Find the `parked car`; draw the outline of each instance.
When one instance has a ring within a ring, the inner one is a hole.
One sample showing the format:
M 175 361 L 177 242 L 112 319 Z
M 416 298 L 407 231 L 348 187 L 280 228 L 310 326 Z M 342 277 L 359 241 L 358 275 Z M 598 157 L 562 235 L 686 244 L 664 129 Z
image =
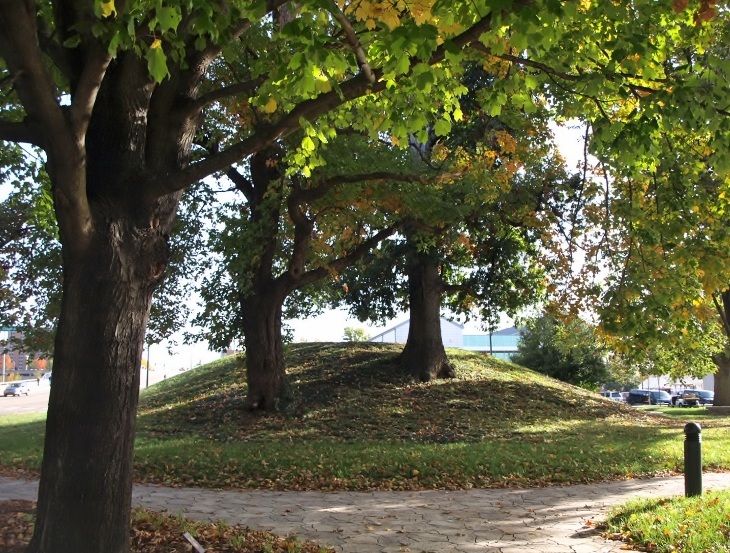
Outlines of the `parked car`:
M 696 394 L 698 394 L 699 398 L 699 405 L 714 405 L 714 391 L 706 390 L 695 390 Z
M 693 407 L 698 406 L 699 402 L 699 397 L 695 394 L 693 390 L 687 390 L 676 393 L 672 397 L 672 405 L 679 407 Z
M 712 405 L 714 402 L 714 392 L 707 390 L 684 390 L 672 397 L 673 405 L 680 407 L 688 406 L 691 407 L 703 405 Z
M 600 393 L 602 396 L 615 401 L 619 402 L 623 402 L 624 400 L 623 396 L 622 396 L 621 392 L 615 391 L 605 391 Z
M 635 389 L 630 391 L 626 402 L 630 405 L 663 405 L 672 406 L 672 397 L 666 391 L 660 390 Z
M 28 395 L 30 391 L 30 385 L 26 382 L 13 382 L 8 385 L 3 392 L 3 396 L 6 397 L 10 395 L 16 396 L 20 396 L 22 394 Z

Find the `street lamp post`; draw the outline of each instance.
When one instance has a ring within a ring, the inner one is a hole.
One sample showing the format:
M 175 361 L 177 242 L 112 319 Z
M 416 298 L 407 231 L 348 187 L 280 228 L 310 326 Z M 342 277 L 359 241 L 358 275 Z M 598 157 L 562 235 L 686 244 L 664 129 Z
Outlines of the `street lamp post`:
M 148 345 L 147 357 L 146 378 L 146 383 L 145 388 L 149 388 L 149 375 L 150 365 L 149 367 L 150 361 L 150 352 L 151 342 L 149 342 Z
M 8 326 L 9 327 L 0 327 L 0 332 L 6 333 L 1 345 L 6 346 L 10 336 L 10 333 L 15 331 L 17 328 Z M 7 348 L 4 346 L 2 353 L 2 382 L 5 383 L 6 379 L 6 356 L 8 352 Z

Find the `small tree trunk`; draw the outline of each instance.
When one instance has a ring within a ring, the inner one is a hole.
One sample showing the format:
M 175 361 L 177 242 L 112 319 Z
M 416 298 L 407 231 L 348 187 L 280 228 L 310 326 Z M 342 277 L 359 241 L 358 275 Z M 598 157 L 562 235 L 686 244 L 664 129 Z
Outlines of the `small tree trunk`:
M 714 406 L 730 406 L 730 356 L 723 354 L 714 357 L 714 361 L 718 368 L 714 376 Z
M 34 553 L 84 552 L 89 553 L 125 553 L 129 551 L 129 516 L 131 505 L 133 448 L 143 342 L 153 289 L 167 261 L 167 246 L 160 229 L 138 228 L 118 219 L 96 232 L 85 253 L 65 251 L 63 302 L 56 338 L 53 386 L 50 393 L 35 531 L 28 551 Z
M 456 374 L 446 355 L 441 332 L 440 309 L 441 305 L 442 283 L 436 260 L 427 254 L 417 253 L 408 270 L 409 285 L 410 321 L 407 342 L 400 359 L 402 365 L 406 367 L 413 377 L 424 382 L 437 378 L 454 378 Z
M 246 405 L 247 409 L 272 410 L 276 409 L 285 391 L 285 368 L 281 328 L 282 310 L 283 301 L 276 292 L 264 288 L 254 295 L 250 296 L 241 302 L 246 352 L 246 363 L 248 390 Z

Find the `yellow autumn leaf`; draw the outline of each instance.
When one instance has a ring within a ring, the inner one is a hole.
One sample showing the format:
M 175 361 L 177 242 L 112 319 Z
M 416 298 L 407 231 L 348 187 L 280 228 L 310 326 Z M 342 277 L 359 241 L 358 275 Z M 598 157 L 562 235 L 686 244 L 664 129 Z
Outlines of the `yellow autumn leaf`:
M 116 13 L 115 3 L 114 0 L 111 0 L 107 2 L 101 2 L 100 5 L 101 13 L 103 17 L 109 17 Z
M 366 21 L 373 18 L 374 11 L 373 6 L 370 2 L 360 2 L 357 9 L 355 13 L 356 18 L 361 21 Z
M 272 113 L 276 111 L 278 105 L 276 100 L 272 97 L 263 108 L 266 113 Z
M 325 79 L 317 79 L 315 82 L 315 88 L 318 92 L 323 93 L 331 92 L 332 88 L 331 83 Z
M 433 2 L 429 1 L 415 1 L 410 8 L 411 14 L 417 25 L 421 25 L 426 23 L 431 20 L 433 16 L 430 9 L 433 7 Z M 399 11 L 403 12 L 403 9 L 399 8 Z
M 391 31 L 399 26 L 401 22 L 398 13 L 393 10 L 388 10 L 381 13 L 379 18 Z
M 322 93 L 326 93 L 332 90 L 332 86 L 327 77 L 321 70 L 317 69 L 314 73 L 315 81 L 315 88 L 318 92 Z

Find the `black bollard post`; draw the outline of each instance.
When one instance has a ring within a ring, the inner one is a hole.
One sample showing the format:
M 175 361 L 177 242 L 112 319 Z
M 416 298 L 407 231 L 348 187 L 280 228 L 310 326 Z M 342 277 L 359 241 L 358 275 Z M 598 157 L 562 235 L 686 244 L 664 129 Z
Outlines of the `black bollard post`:
M 684 429 L 685 436 L 684 451 L 685 494 L 686 497 L 698 496 L 702 495 L 702 477 L 701 428 L 699 424 L 695 423 L 687 423 Z

